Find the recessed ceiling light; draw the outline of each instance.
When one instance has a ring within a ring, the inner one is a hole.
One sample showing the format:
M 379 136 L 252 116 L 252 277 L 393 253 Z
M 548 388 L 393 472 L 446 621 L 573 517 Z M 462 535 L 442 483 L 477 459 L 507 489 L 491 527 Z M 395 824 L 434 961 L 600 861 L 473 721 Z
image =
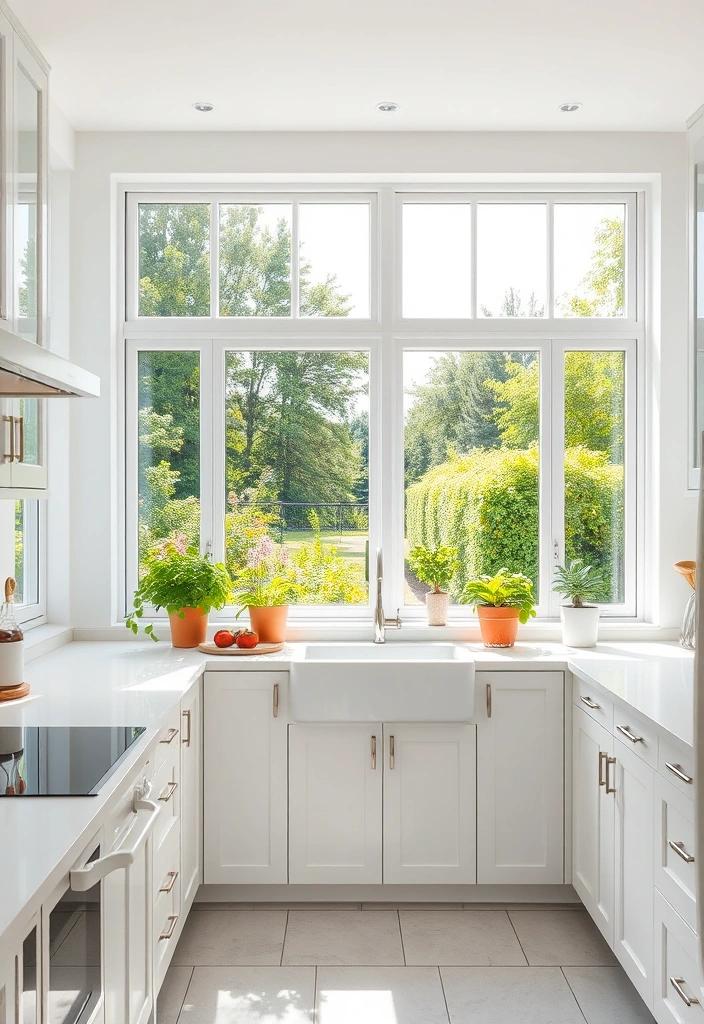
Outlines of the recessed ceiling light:
M 391 101 L 384 101 L 376 105 L 376 109 L 381 112 L 387 113 L 390 112 L 394 112 L 398 110 L 400 106 L 396 103 Z
M 582 108 L 582 103 L 578 102 L 568 102 L 560 105 L 558 109 L 563 112 L 570 113 L 575 112 Z
M 200 112 L 209 112 L 214 110 L 214 106 L 212 103 L 200 101 L 193 104 L 194 109 Z

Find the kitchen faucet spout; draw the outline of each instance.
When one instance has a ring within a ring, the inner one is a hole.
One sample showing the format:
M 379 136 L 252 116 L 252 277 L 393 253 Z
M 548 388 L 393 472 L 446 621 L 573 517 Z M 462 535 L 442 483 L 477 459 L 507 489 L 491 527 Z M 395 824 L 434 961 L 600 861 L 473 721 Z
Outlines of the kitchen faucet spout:
M 383 607 L 382 593 L 383 579 L 383 559 L 382 550 L 380 547 L 376 549 L 376 584 L 377 582 L 375 613 L 374 616 L 374 643 L 382 644 L 386 642 L 385 633 L 386 626 L 394 626 L 400 629 L 402 625 L 400 617 L 400 609 L 397 609 L 397 615 L 395 619 L 386 619 Z

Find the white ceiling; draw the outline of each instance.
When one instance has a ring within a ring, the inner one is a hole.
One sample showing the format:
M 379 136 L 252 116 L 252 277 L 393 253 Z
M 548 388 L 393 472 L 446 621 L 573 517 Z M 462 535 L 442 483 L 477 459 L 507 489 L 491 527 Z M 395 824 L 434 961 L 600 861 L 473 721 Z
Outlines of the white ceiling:
M 704 102 L 704 0 L 430 0 L 10 0 L 13 9 L 52 66 L 54 100 L 78 130 L 210 129 L 223 130 L 531 130 L 578 129 L 682 130 L 687 117 Z M 584 109 L 570 116 L 556 110 L 560 102 L 580 100 Z M 396 100 L 401 109 L 383 116 L 374 107 L 381 100 Z M 198 99 L 215 103 L 216 111 L 201 115 L 191 108 Z

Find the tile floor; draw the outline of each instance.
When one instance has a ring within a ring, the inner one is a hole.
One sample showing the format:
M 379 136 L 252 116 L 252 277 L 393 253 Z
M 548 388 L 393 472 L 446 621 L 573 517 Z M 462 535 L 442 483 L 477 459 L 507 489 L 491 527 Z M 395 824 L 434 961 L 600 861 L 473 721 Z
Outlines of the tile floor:
M 246 905 L 198 905 L 190 914 L 159 997 L 158 1024 L 498 1024 L 653 1024 L 653 1020 L 586 912 L 580 908 L 486 907 L 406 904 Z

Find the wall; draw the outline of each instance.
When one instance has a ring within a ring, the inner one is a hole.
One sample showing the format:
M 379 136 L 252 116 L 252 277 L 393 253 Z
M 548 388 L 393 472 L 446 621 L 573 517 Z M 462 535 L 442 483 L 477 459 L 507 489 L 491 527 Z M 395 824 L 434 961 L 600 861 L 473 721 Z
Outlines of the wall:
M 118 181 L 182 180 L 289 180 L 316 177 L 320 180 L 444 180 L 449 181 L 612 180 L 649 182 L 653 198 L 648 226 L 653 294 L 650 310 L 652 335 L 648 359 L 647 407 L 652 457 L 647 470 L 648 507 L 639 511 L 639 522 L 648 524 L 648 619 L 665 627 L 677 627 L 687 596 L 685 584 L 672 570 L 672 562 L 694 554 L 696 503 L 687 493 L 687 403 L 683 400 L 682 381 L 687 380 L 687 269 L 686 256 L 687 152 L 686 133 L 198 133 L 78 133 L 72 186 L 71 247 L 71 357 L 102 377 L 102 399 L 71 402 L 71 601 L 73 625 L 84 628 L 104 629 L 118 620 L 118 375 L 118 346 L 115 334 L 116 238 L 116 190 Z

